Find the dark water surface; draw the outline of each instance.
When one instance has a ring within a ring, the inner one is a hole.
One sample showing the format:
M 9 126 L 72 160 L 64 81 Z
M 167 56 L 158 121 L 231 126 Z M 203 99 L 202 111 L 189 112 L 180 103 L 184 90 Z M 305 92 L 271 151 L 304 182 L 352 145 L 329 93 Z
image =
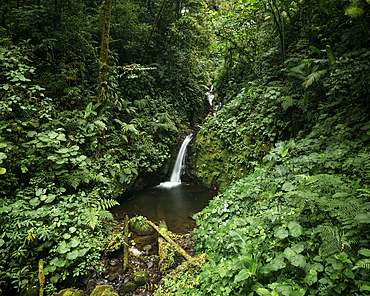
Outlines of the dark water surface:
M 124 200 L 119 200 L 120 205 L 110 209 L 116 219 L 123 219 L 127 214 L 130 218 L 139 215 L 147 217 L 150 221 L 158 221 L 164 218 L 170 231 L 174 233 L 187 233 L 195 227 L 197 223 L 190 217 L 194 214 L 202 210 L 217 193 L 215 190 L 207 190 L 201 187 L 194 185 L 181 184 L 171 188 L 163 188 L 155 187 L 136 192 L 132 198 Z

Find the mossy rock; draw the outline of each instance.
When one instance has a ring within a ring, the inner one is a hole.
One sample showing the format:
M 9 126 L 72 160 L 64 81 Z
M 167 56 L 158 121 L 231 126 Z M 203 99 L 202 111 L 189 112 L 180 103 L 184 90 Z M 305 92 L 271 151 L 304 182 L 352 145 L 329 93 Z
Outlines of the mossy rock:
M 135 217 L 129 220 L 129 227 L 131 231 L 140 236 L 143 236 L 152 234 L 155 232 L 154 228 L 153 228 L 146 222 L 146 218 L 139 216 L 140 217 Z
M 135 283 L 131 282 L 128 282 L 126 283 L 120 287 L 119 291 L 120 295 L 122 293 L 134 292 L 132 291 L 136 290 L 137 286 Z
M 118 296 L 118 294 L 114 292 L 114 288 L 112 286 L 106 285 L 99 285 L 101 286 L 97 286 L 91 294 L 90 296 Z
M 149 276 L 147 272 L 145 271 L 138 271 L 133 274 L 133 279 L 134 283 L 138 286 L 142 286 L 148 283 L 149 279 Z
M 39 286 L 37 285 L 36 285 L 32 286 L 33 287 L 23 289 L 20 294 L 22 296 L 38 296 L 39 294 Z
M 69 288 L 65 289 L 64 289 L 60 291 L 55 295 L 57 296 L 84 296 L 84 292 L 81 290 Z

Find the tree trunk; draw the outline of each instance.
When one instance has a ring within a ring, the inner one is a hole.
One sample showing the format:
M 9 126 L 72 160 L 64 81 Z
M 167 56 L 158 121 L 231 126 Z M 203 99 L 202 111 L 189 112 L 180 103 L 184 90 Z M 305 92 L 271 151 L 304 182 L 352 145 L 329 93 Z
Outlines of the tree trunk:
M 123 268 L 122 272 L 124 273 L 126 270 L 128 266 L 128 243 L 129 227 L 128 222 L 129 224 L 129 219 L 127 215 L 125 216 L 124 225 L 124 237 L 125 241 L 123 247 L 123 257 L 124 255 L 123 262 Z
M 104 13 L 102 33 L 102 37 L 100 53 L 100 82 L 98 90 L 98 102 L 100 104 L 98 112 L 98 116 L 101 116 L 105 107 L 107 103 L 107 99 L 105 91 L 105 87 L 107 78 L 108 66 L 107 64 L 108 60 L 109 38 L 110 27 L 111 13 L 111 8 L 112 0 L 105 0 L 104 9 Z
M 174 247 L 176 251 L 180 254 L 186 259 L 188 260 L 192 258 L 189 254 L 186 253 L 184 249 L 183 249 L 178 245 L 164 232 L 157 226 L 152 222 L 148 220 L 146 221 L 164 238 Z

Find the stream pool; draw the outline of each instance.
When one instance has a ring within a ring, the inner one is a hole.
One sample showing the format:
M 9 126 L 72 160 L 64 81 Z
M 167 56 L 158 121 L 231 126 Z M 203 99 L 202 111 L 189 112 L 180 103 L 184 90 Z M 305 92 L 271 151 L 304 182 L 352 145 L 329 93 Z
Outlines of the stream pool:
M 118 200 L 121 206 L 116 206 L 110 210 L 113 214 L 116 220 L 124 219 L 126 214 L 131 218 L 140 215 L 147 217 L 150 221 L 158 221 L 164 217 L 170 232 L 185 234 L 192 230 L 196 225 L 195 221 L 190 217 L 194 214 L 202 210 L 217 193 L 215 190 L 208 190 L 198 186 L 185 184 L 184 183 L 171 188 L 153 187 L 135 193 L 131 198 Z

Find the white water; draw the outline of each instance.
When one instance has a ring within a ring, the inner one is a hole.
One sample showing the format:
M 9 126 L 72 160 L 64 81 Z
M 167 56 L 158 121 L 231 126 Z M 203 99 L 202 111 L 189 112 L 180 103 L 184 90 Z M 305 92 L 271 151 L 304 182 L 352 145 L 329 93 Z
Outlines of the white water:
M 213 102 L 213 100 L 215 96 L 212 92 L 213 88 L 213 86 L 212 84 L 210 91 L 206 93 L 209 101 L 210 106 L 212 106 Z
M 185 139 L 182 144 L 179 153 L 178 153 L 174 168 L 171 176 L 170 181 L 162 183 L 157 187 L 166 188 L 171 188 L 177 186 L 181 184 L 181 180 L 180 175 L 182 166 L 184 165 L 185 155 L 186 149 L 193 136 L 193 134 L 189 134 Z

